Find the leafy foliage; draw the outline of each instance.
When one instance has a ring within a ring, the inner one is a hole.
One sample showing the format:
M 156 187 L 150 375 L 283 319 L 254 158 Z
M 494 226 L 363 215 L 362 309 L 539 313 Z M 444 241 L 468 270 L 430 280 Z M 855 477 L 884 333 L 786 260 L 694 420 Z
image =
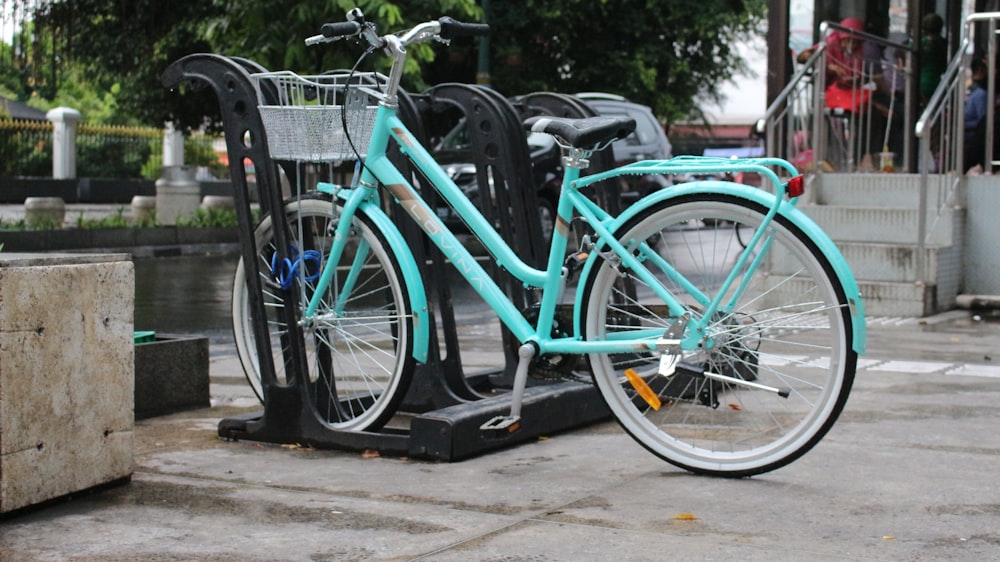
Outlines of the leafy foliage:
M 404 29 L 420 22 L 446 15 L 465 21 L 482 21 L 482 13 L 474 0 L 428 0 L 405 2 L 392 2 L 384 0 L 335 0 L 324 2 L 305 0 L 288 0 L 281 2 L 262 0 L 216 0 L 216 4 L 223 4 L 225 16 L 218 18 L 207 26 L 206 36 L 220 54 L 246 56 L 270 70 L 290 70 L 311 75 L 334 69 L 347 69 L 353 66 L 364 49 L 354 41 L 341 42 L 315 47 L 305 47 L 304 38 L 317 34 L 322 23 L 343 21 L 348 10 L 359 7 L 368 20 L 375 23 L 382 33 Z M 420 91 L 426 88 L 421 69 L 434 60 L 437 50 L 425 45 L 410 47 L 404 86 L 413 91 Z M 367 70 L 389 71 L 384 57 L 374 57 Z
M 89 136 L 78 136 L 77 143 L 78 174 L 82 177 L 103 178 L 136 178 L 141 177 L 141 171 L 144 163 L 149 159 L 152 149 L 149 143 L 138 144 L 129 139 L 123 139 Z
M 204 209 L 198 208 L 193 215 L 187 217 L 183 217 L 178 220 L 178 227 L 199 228 L 226 228 L 238 226 L 238 218 L 235 210 L 229 209 Z
M 221 15 L 216 4 L 202 0 L 172 0 L 168 2 L 152 0 L 74 0 L 45 3 L 42 12 L 36 13 L 36 24 L 49 30 L 63 41 L 57 48 L 86 78 L 86 84 L 100 92 L 112 92 L 119 109 L 105 123 L 126 124 L 139 123 L 160 126 L 168 117 L 177 116 L 187 124 L 201 124 L 207 108 L 218 104 L 206 93 L 200 98 L 187 98 L 182 102 L 159 85 L 159 76 L 170 62 L 192 52 L 211 52 L 212 46 L 203 39 L 205 20 Z M 71 80 L 64 80 L 63 84 L 69 85 Z
M 0 135 L 0 176 L 44 176 L 50 174 L 52 169 L 52 155 L 50 135 L 46 133 L 40 133 L 36 131 L 20 131 L 12 129 L 4 129 Z
M 766 5 L 762 0 L 704 0 L 697 2 L 682 0 L 523 0 L 519 2 L 495 2 L 491 22 L 494 30 L 492 82 L 498 90 L 512 94 L 544 90 L 563 92 L 600 91 L 620 94 L 633 101 L 651 106 L 656 114 L 669 123 L 697 113 L 697 99 L 716 96 L 716 88 L 738 71 L 745 68 L 745 63 L 735 49 L 740 39 L 747 37 L 761 27 Z
M 133 226 L 139 227 L 139 224 L 133 225 L 125 214 L 125 207 L 119 207 L 114 214 L 99 218 L 85 218 L 82 212 L 79 214 L 76 221 L 76 228 L 81 229 L 121 228 L 127 228 Z M 155 223 L 144 225 L 152 227 Z
M 41 50 L 51 50 L 51 56 L 25 59 L 10 67 L 0 66 L 0 84 L 23 100 L 32 93 L 56 100 L 51 84 L 37 77 L 59 76 L 59 96 L 69 96 L 75 106 L 94 105 L 85 115 L 108 123 L 161 125 L 168 118 L 191 130 L 218 119 L 218 103 L 210 91 L 190 92 L 181 97 L 160 87 L 159 76 L 172 61 L 195 52 L 209 52 L 246 57 L 270 69 L 314 73 L 352 66 L 363 49 L 348 42 L 307 49 L 302 40 L 316 33 L 323 22 L 343 21 L 345 12 L 357 5 L 384 31 L 400 30 L 420 21 L 445 15 L 466 21 L 488 21 L 492 27 L 489 56 L 492 86 L 509 96 L 547 89 L 561 92 L 608 91 L 651 106 L 668 123 L 697 114 L 697 99 L 713 98 L 719 85 L 745 66 L 736 49 L 739 41 L 761 27 L 766 7 L 764 0 L 491 0 L 491 14 L 484 14 L 476 0 L 170 0 L 54 0 L 47 2 L 13 0 L 23 6 L 41 6 L 33 17 Z M 417 92 L 436 82 L 474 82 L 478 68 L 478 41 L 463 38 L 447 49 L 429 45 L 413 46 L 403 86 Z M 372 57 L 365 70 L 386 70 L 384 57 Z

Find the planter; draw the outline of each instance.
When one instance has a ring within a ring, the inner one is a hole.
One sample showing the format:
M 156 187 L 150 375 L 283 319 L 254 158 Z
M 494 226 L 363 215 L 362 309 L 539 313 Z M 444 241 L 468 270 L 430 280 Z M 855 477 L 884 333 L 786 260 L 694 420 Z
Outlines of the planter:
M 131 248 L 210 244 L 239 244 L 239 231 L 237 227 L 217 228 L 195 228 L 166 226 L 150 228 L 63 229 L 59 230 L 24 231 L 0 230 L 0 240 L 5 252 L 43 252 L 67 250 L 96 249 L 110 249 L 127 250 Z
M 16 254 L 0 252 L 0 380 L 0 514 L 83 490 L 129 478 L 133 468 L 133 274 L 133 265 L 126 255 Z
M 187 410 L 210 406 L 209 379 L 209 352 L 208 339 L 204 337 L 157 335 L 152 342 L 135 344 L 135 418 L 140 419 Z

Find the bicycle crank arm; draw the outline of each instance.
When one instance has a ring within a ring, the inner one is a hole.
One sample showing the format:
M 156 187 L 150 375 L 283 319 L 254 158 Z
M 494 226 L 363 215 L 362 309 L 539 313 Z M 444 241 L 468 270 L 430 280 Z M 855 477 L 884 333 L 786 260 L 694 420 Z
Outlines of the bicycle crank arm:
M 521 344 L 519 351 L 519 360 L 515 372 L 514 382 L 511 394 L 511 408 L 509 416 L 497 416 L 487 421 L 480 427 L 480 431 L 485 439 L 503 439 L 517 431 L 521 428 L 521 420 L 520 416 L 523 397 L 527 379 L 530 362 L 537 353 L 534 344 Z
M 790 389 L 781 389 L 741 379 L 707 371 L 703 371 L 701 375 L 710 379 L 725 383 L 739 385 L 750 388 L 774 393 L 783 398 L 788 398 L 790 394 Z

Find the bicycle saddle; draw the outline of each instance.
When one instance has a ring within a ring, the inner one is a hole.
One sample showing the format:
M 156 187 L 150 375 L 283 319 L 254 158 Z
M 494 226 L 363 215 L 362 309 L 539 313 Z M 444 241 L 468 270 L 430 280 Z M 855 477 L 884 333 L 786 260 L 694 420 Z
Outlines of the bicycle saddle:
M 630 118 L 602 116 L 585 118 L 566 118 L 543 116 L 535 116 L 524 121 L 525 128 L 533 132 L 548 133 L 561 139 L 564 143 L 576 148 L 590 148 L 603 147 L 610 141 L 624 138 L 634 131 L 636 124 L 635 120 Z

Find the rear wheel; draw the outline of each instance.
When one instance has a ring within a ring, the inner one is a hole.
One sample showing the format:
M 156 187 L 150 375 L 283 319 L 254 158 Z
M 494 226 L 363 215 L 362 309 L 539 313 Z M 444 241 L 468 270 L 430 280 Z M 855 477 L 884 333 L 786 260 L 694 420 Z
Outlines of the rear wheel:
M 271 218 L 265 218 L 255 231 L 259 267 L 271 349 L 278 384 L 293 385 L 297 374 L 289 371 L 290 339 L 302 332 L 307 358 L 306 384 L 317 415 L 333 429 L 368 430 L 380 428 L 393 414 L 408 387 L 414 367 L 412 355 L 412 317 L 407 294 L 396 259 L 381 234 L 363 214 L 355 215 L 346 251 L 338 264 L 326 262 L 340 210 L 328 199 L 318 195 L 288 202 L 285 209 L 289 232 L 291 264 L 278 264 Z M 244 265 L 241 259 L 234 278 L 232 308 L 235 343 L 245 374 L 255 393 L 263 401 L 264 395 Z M 336 267 L 336 272 L 313 317 L 302 322 L 304 308 L 315 292 L 321 268 Z M 287 292 L 281 288 L 282 278 L 297 291 L 301 309 L 296 315 L 302 325 L 289 329 L 281 313 Z
M 722 301 L 725 307 L 710 318 L 697 350 L 660 352 L 590 356 L 595 382 L 613 414 L 628 433 L 655 455 L 693 472 L 738 477 L 762 473 L 788 464 L 813 447 L 831 427 L 847 401 L 858 358 L 851 346 L 852 320 L 843 289 L 827 260 L 805 233 L 779 214 L 765 232 L 766 250 L 758 243 L 753 257 L 762 259 L 754 270 L 747 266 L 736 273 L 746 280 L 746 290 L 735 300 L 731 293 Z M 615 234 L 629 248 L 645 242 L 646 266 L 689 309 L 691 326 L 704 316 L 705 303 L 651 264 L 658 254 L 707 298 L 715 297 L 750 237 L 762 221 L 768 209 L 732 195 L 699 195 L 667 200 L 640 213 Z M 584 337 L 589 340 L 614 339 L 632 330 L 651 329 L 662 335 L 679 321 L 633 272 L 604 259 L 595 265 L 585 282 Z M 724 221 L 735 224 L 735 228 L 710 228 L 702 225 Z M 661 368 L 661 362 L 676 363 L 675 370 Z

